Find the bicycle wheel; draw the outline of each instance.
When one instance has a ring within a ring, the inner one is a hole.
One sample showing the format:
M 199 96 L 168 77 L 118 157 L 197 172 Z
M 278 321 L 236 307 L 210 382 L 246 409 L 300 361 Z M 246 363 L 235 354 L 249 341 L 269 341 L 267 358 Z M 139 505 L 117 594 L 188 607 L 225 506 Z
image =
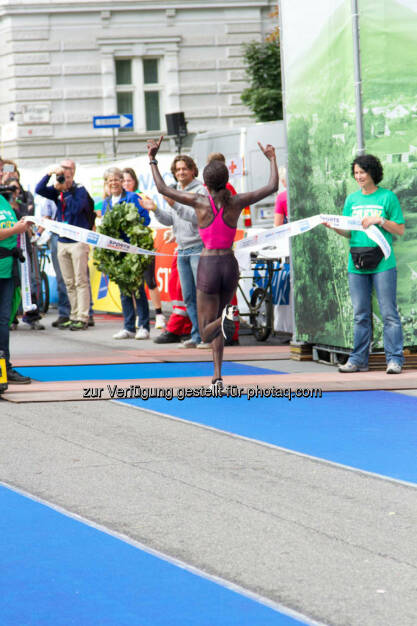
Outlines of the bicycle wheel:
M 272 327 L 272 318 L 273 314 L 272 301 L 271 295 L 262 288 L 256 288 L 253 293 L 251 299 L 251 306 L 250 323 L 252 327 L 253 333 L 257 341 L 266 341 L 270 334 Z
M 47 313 L 49 306 L 49 300 L 50 296 L 49 289 L 49 282 L 48 275 L 43 270 L 40 275 L 41 281 L 41 294 L 39 306 L 41 313 Z

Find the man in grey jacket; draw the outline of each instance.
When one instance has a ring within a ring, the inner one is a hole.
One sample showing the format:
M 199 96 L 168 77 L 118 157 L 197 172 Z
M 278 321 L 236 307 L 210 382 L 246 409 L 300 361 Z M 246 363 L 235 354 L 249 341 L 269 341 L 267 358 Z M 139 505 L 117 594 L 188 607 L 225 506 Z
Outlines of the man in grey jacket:
M 155 215 L 159 222 L 164 225 L 173 227 L 173 233 L 178 245 L 178 268 L 183 298 L 187 308 L 187 312 L 192 323 L 191 337 L 178 346 L 183 348 L 204 347 L 210 347 L 201 341 L 198 326 L 196 299 L 196 286 L 197 268 L 203 245 L 198 230 L 196 214 L 193 208 L 174 202 L 170 199 L 164 198 L 170 206 L 166 209 L 155 208 Z M 192 158 L 187 155 L 177 155 L 171 166 L 171 171 L 176 181 L 176 188 L 192 193 L 208 194 L 205 187 L 197 178 L 198 174 L 198 168 Z

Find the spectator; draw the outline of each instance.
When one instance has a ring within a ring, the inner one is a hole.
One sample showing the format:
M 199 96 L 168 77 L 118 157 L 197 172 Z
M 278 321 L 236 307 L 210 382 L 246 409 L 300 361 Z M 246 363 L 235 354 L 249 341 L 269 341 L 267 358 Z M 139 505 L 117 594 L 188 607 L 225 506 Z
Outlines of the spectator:
M 7 159 L 1 159 L 1 172 L 0 181 L 3 185 L 7 185 L 10 178 L 14 178 L 17 177 L 20 181 L 20 175 L 16 164 L 13 160 Z
M 8 382 L 15 384 L 26 384 L 31 382 L 30 378 L 22 375 L 12 368 L 10 359 L 9 336 L 9 328 L 10 320 L 13 315 L 13 301 L 15 288 L 19 283 L 17 265 L 18 252 L 17 245 L 17 234 L 25 234 L 30 225 L 22 220 L 18 221 L 12 208 L 4 197 L 0 195 L 0 350 L 3 354 L 5 358 Z
M 172 312 L 166 325 L 166 330 L 153 340 L 157 344 L 175 343 L 179 343 L 182 339 L 187 340 L 190 336 L 192 325 L 187 313 L 185 303 L 183 299 L 177 264 L 177 255 L 176 253 L 172 261 L 168 287 L 168 292 L 173 308 Z M 165 231 L 164 236 L 165 241 L 172 242 L 174 239 L 171 227 Z
M 396 297 L 397 275 L 395 254 L 392 248 L 393 235 L 402 236 L 405 230 L 403 214 L 397 197 L 393 192 L 378 186 L 383 178 L 383 169 L 379 159 L 372 155 L 360 155 L 351 163 L 351 173 L 358 184 L 360 189 L 347 197 L 342 215 L 360 217 L 364 231 L 334 229 L 337 233 L 350 239 L 350 251 L 348 265 L 349 286 L 354 315 L 354 326 L 353 349 L 346 364 L 340 366 L 339 371 L 345 373 L 367 371 L 372 333 L 372 292 L 374 287 L 383 321 L 384 346 L 387 365 L 386 374 L 401 374 L 404 359 L 402 326 L 397 307 Z M 366 231 L 371 225 L 376 225 L 391 247 L 391 254 L 386 260 L 380 247 L 367 236 Z
M 124 328 L 116 333 L 113 338 L 118 340 L 132 338 L 139 339 L 148 339 L 150 334 L 149 315 L 149 307 L 143 283 L 142 283 L 136 292 L 130 295 L 120 294 L 122 309 L 124 320 Z M 149 206 L 149 200 L 139 199 L 138 195 L 133 192 L 129 192 L 123 189 L 123 173 L 119 168 L 114 167 L 107 169 L 104 175 L 105 185 L 108 190 L 109 194 L 104 200 L 102 208 L 103 217 L 107 211 L 111 211 L 115 205 L 125 202 L 134 204 L 138 208 L 138 213 L 143 220 L 146 226 L 150 223 L 149 213 L 145 205 Z M 135 303 L 138 316 L 138 328 L 135 335 Z M 127 235 L 123 239 L 128 241 Z
M 155 215 L 159 222 L 167 226 L 173 226 L 173 233 L 178 245 L 178 257 L 177 261 L 183 297 L 192 326 L 191 338 L 182 342 L 179 347 L 188 348 L 200 347 L 205 348 L 210 346 L 201 340 L 198 325 L 196 298 L 196 291 L 197 269 L 200 255 L 203 248 L 203 244 L 198 230 L 196 213 L 193 209 L 166 197 L 165 198 L 170 207 L 166 209 L 155 208 Z M 171 171 L 176 181 L 172 187 L 186 192 L 206 195 L 205 186 L 197 179 L 198 169 L 192 158 L 186 155 L 177 155 L 171 166 Z
M 276 198 L 274 216 L 274 227 L 280 226 L 288 221 L 287 199 L 286 178 L 286 168 L 280 166 L 279 171 L 280 182 L 285 189 L 279 193 Z
M 151 262 L 144 272 L 144 279 L 148 287 L 152 303 L 155 310 L 155 329 L 161 329 L 165 328 L 165 318 L 162 312 L 160 295 L 155 278 L 155 257 L 151 257 Z M 123 174 L 123 188 L 129 192 L 134 192 L 138 194 L 140 198 L 150 200 L 146 195 L 139 191 L 139 183 L 135 171 L 131 168 L 124 168 L 122 172 Z
M 82 242 L 77 242 L 70 238 L 63 236 L 58 236 L 58 258 L 61 271 L 66 287 L 70 303 L 70 320 L 59 325 L 59 329 L 68 329 L 73 331 L 89 329 L 90 288 L 87 271 L 88 267 L 89 245 Z M 36 187 L 36 193 L 55 202 L 57 206 L 57 221 L 88 229 L 90 226 L 88 217 L 91 208 L 94 204 L 92 199 L 84 187 L 74 182 L 75 168 L 75 162 L 70 159 L 64 159 L 60 165 L 50 170 L 41 180 Z M 48 186 L 48 182 L 53 174 L 57 175 L 55 185 Z

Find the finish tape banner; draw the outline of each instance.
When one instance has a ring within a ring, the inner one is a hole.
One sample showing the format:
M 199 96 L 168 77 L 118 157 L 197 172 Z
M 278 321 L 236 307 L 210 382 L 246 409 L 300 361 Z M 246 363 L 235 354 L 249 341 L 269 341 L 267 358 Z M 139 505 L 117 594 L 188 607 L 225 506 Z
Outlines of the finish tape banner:
M 292 237 L 309 231 L 321 224 L 328 223 L 334 228 L 345 230 L 357 230 L 366 231 L 367 236 L 373 241 L 382 249 L 385 259 L 389 257 L 391 253 L 391 248 L 384 236 L 376 226 L 372 225 L 366 229 L 363 228 L 360 218 L 323 214 L 304 219 L 288 223 L 251 237 L 246 238 L 236 242 L 234 246 L 235 250 L 240 250 L 251 247 L 260 248 L 272 243 L 277 240 L 286 237 Z
M 321 214 L 304 219 L 292 222 L 235 242 L 234 247 L 236 252 L 251 248 L 260 249 L 271 244 L 280 239 L 296 236 L 309 231 L 321 224 L 328 223 L 334 228 L 345 230 L 364 230 L 360 218 Z M 121 240 L 115 239 L 90 230 L 51 220 L 27 215 L 24 219 L 58 235 L 101 248 L 127 253 L 154 256 L 174 256 L 147 250 L 130 244 Z M 29 267 L 26 261 L 23 265 L 21 277 L 23 309 L 28 311 L 33 309 L 30 291 Z M 367 236 L 381 248 L 386 259 L 391 255 L 391 248 L 386 239 L 376 226 L 372 225 L 366 229 Z M 25 245 L 23 236 L 22 239 L 22 250 Z
M 292 237 L 309 231 L 320 224 L 327 223 L 333 227 L 343 230 L 364 230 L 360 218 L 321 214 L 304 219 L 292 222 L 235 242 L 234 246 L 235 250 L 239 250 L 250 247 L 263 247 L 283 237 Z M 24 220 L 33 222 L 47 230 L 62 236 L 97 247 L 128 253 L 155 256 L 168 256 L 165 254 L 147 250 L 130 244 L 124 241 L 109 237 L 87 229 L 77 227 L 64 223 L 36 217 L 28 216 Z M 381 248 L 386 259 L 391 255 L 391 248 L 386 239 L 376 226 L 372 225 L 366 229 L 367 236 Z
M 165 256 L 165 255 L 135 246 L 121 240 L 104 235 L 94 231 L 71 225 L 62 222 L 58 222 L 48 219 L 31 216 L 25 216 L 23 219 L 32 223 L 60 236 L 97 247 L 125 253 L 140 254 L 152 256 Z

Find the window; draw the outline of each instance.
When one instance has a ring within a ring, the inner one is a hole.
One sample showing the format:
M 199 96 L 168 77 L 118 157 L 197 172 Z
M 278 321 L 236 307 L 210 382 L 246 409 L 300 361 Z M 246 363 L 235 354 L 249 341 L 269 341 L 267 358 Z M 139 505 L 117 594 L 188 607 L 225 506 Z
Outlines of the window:
M 132 82 L 132 59 L 120 59 L 115 61 L 116 87 L 117 111 L 118 114 L 134 114 L 134 88 Z M 128 132 L 134 130 L 131 128 L 120 128 L 118 132 Z
M 115 59 L 115 68 L 117 109 L 117 114 L 132 114 L 134 118 L 134 126 L 137 131 L 161 131 L 161 107 L 163 87 L 161 80 L 161 72 L 160 59 L 154 58 L 132 59 Z M 118 132 L 130 132 L 132 128 L 121 128 Z
M 146 129 L 147 131 L 160 130 L 161 126 L 160 117 L 160 94 L 161 86 L 159 83 L 159 64 L 158 59 L 143 59 L 143 73 L 144 95 L 144 102 Z

